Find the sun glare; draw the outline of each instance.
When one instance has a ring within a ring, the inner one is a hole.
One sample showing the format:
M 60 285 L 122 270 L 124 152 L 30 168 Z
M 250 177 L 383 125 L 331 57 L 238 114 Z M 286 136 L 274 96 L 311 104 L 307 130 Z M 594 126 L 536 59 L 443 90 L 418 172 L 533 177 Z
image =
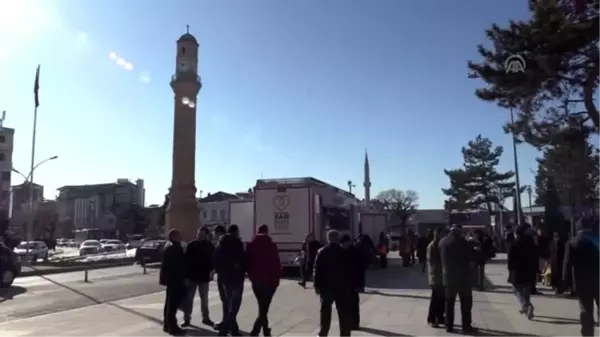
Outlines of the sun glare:
M 5 42 L 7 38 L 10 40 L 24 39 L 34 37 L 45 29 L 52 28 L 57 28 L 59 24 L 54 11 L 49 6 L 53 2 L 38 0 L 2 0 L 0 3 L 0 32 Z

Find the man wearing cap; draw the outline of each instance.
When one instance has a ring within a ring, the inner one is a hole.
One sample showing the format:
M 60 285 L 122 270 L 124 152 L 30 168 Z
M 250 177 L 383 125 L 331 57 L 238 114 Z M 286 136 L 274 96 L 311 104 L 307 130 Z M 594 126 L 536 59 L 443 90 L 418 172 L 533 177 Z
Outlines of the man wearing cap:
M 460 304 L 462 323 L 462 329 L 463 333 L 473 333 L 471 313 L 473 300 L 471 287 L 472 277 L 472 272 L 471 265 L 473 261 L 473 252 L 472 247 L 462 235 L 462 229 L 460 225 L 453 225 L 449 234 L 439 241 L 439 247 L 442 264 L 442 279 L 446 294 L 445 311 L 446 331 L 451 334 L 454 330 L 454 310 L 457 295 L 460 300 Z
M 170 244 L 165 248 L 159 276 L 159 283 L 166 287 L 166 293 L 164 309 L 163 327 L 163 331 L 171 334 L 178 335 L 184 332 L 177 324 L 176 314 L 177 310 L 183 299 L 186 293 L 184 255 L 184 251 L 181 245 L 181 236 L 179 230 L 173 229 L 168 232 L 168 237 Z
M 222 305 L 222 321 L 224 320 L 228 312 L 228 305 L 225 294 L 225 290 L 223 286 L 223 283 L 219 277 L 217 277 L 217 284 L 219 295 Z M 226 230 L 224 226 L 219 225 L 214 228 L 213 235 L 213 245 L 216 246 L 218 245 L 221 238 L 226 234 Z M 214 329 L 218 331 L 220 328 L 221 322 L 214 324 Z M 213 254 L 214 257 L 214 251 Z M 214 264 L 213 267 L 214 269 Z

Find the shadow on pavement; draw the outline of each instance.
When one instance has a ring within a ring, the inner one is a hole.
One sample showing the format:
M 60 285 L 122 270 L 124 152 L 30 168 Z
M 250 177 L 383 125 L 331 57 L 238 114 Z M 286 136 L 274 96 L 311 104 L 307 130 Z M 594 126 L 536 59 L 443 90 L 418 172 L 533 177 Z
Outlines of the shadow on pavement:
M 534 335 L 526 333 L 510 332 L 500 331 L 496 330 L 482 329 L 476 329 L 478 330 L 471 334 L 469 334 L 470 336 L 485 337 L 545 337 L 547 336 L 539 335 Z
M 417 290 L 422 289 L 429 289 L 428 281 L 426 272 L 424 273 L 416 266 L 403 267 L 400 265 L 391 264 L 385 269 L 373 269 L 368 271 L 367 278 L 367 288 L 392 289 L 413 289 Z
M 489 280 L 486 279 L 485 286 L 485 291 L 489 292 L 500 293 L 512 294 L 513 290 L 511 285 L 496 285 L 492 284 Z M 558 298 L 570 298 L 565 296 L 540 292 L 540 293 L 530 295 L 533 297 L 537 297 Z
M 4 288 L 0 288 L 0 303 L 4 302 L 8 300 L 12 300 L 14 297 L 22 294 L 27 292 L 27 289 L 23 287 L 17 286 L 10 286 L 12 287 Z
M 554 317 L 536 316 L 531 320 L 538 322 L 551 324 L 560 325 L 579 325 L 579 321 L 577 320 L 562 318 Z
M 379 336 L 391 337 L 392 336 L 414 336 L 412 335 L 399 334 L 394 332 L 383 330 L 367 327 L 362 327 L 361 326 L 360 331 Z

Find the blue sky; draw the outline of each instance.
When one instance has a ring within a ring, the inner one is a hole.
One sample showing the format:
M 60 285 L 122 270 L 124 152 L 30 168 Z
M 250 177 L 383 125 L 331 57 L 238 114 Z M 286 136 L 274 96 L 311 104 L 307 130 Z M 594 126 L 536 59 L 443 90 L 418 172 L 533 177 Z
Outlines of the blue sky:
M 495 22 L 504 25 L 510 20 L 527 17 L 527 0 L 488 1 L 316 0 L 121 1 L 111 0 L 93 1 L 11 0 L 0 3 L 0 110 L 7 110 L 5 125 L 16 129 L 14 167 L 25 173 L 29 168 L 33 110 L 33 83 L 36 65 L 41 63 L 40 98 L 36 155 L 37 161 L 57 154 L 59 158 L 38 168 L 34 181 L 46 186 L 46 197 L 55 197 L 57 188 L 63 185 L 110 182 L 120 178 L 145 178 L 147 204 L 161 202 L 171 181 L 173 94 L 168 82 L 175 69 L 175 42 L 187 25 L 200 42 L 199 70 L 205 84 L 198 98 L 196 178 L 199 191 L 244 191 L 260 178 L 312 176 L 344 188 L 348 179 L 356 181 L 358 197 L 362 197 L 363 158 L 366 147 L 371 161 L 372 196 L 385 188 L 413 189 L 419 192 L 421 208 L 442 208 L 444 197 L 440 190 L 449 184 L 442 170 L 462 165 L 460 147 L 480 133 L 506 148 L 500 170 L 512 169 L 511 139 L 500 129 L 509 112 L 478 100 L 472 92 L 482 83 L 467 78 L 466 60 L 477 59 L 476 44 L 487 42 L 483 30 Z M 537 153 L 526 145 L 519 146 L 522 183 L 530 183 Z M 112 51 L 124 59 L 121 67 L 108 57 Z

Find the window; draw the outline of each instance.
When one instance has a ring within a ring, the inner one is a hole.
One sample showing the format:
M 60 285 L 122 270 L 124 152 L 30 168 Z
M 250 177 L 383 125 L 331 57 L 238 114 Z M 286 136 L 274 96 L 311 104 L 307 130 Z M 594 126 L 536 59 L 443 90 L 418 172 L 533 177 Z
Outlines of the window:
M 226 217 L 226 211 L 222 209 L 220 211 L 220 219 L 221 221 L 225 221 L 227 220 Z
M 207 219 L 207 213 L 204 209 L 202 212 L 202 217 L 203 219 Z
M 186 52 L 186 50 L 185 46 L 182 46 L 181 49 L 181 55 L 184 56 Z
M 210 220 L 212 221 L 216 221 L 217 219 L 217 210 L 211 210 L 211 216 Z
M 0 143 L 5 143 L 6 139 L 5 135 L 0 135 Z
M 7 172 L 2 172 L 1 179 L 4 180 L 10 180 L 11 176 L 11 172 L 5 171 Z
M 5 153 L 0 153 L 0 161 L 5 161 Z

